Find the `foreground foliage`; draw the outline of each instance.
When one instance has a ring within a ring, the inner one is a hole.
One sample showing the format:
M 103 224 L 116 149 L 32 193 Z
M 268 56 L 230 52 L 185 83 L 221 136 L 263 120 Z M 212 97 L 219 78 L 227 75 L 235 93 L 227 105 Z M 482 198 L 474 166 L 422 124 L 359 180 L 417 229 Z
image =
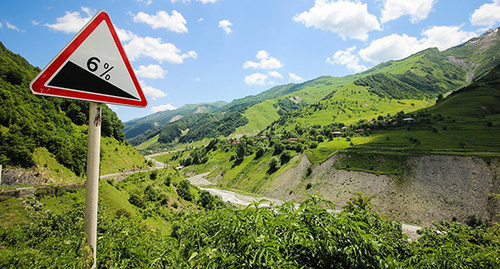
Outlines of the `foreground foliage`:
M 436 223 L 439 232 L 430 228 L 423 229 L 419 240 L 411 242 L 402 232 L 400 224 L 386 219 L 370 210 L 369 198 L 358 195 L 350 201 L 342 213 L 332 213 L 324 207 L 333 209 L 332 203 L 313 196 L 298 206 L 290 202 L 274 207 L 258 207 L 258 203 L 241 210 L 226 209 L 209 210 L 187 215 L 180 214 L 173 222 L 171 235 L 165 235 L 148 228 L 136 219 L 122 216 L 105 218 L 100 214 L 98 233 L 98 268 L 347 268 L 498 268 L 500 264 L 500 234 L 498 227 L 488 228 L 483 225 L 472 227 L 458 223 Z M 31 222 L 8 228 L 0 228 L 0 268 L 73 268 L 85 266 L 88 262 L 81 258 L 85 252 L 83 228 L 83 204 L 61 214 L 37 213 Z

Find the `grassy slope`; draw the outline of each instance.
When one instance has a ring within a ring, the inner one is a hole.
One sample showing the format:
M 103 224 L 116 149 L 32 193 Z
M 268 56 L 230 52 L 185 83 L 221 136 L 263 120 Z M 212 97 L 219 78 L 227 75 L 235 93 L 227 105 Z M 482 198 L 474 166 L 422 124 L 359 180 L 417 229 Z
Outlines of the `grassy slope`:
M 129 169 L 136 168 L 142 168 L 147 166 L 145 158 L 140 154 L 137 151 L 134 147 L 127 143 L 120 143 L 116 140 L 112 138 L 106 137 L 101 137 L 101 151 L 100 174 L 102 175 L 115 173 Z
M 279 113 L 278 115 L 277 110 L 273 105 L 275 100 L 268 100 L 251 107 L 247 109 L 243 115 L 245 117 L 250 121 L 247 124 L 238 128 L 237 129 L 234 134 L 235 136 L 242 135 L 254 135 L 261 131 L 263 128 L 279 118 Z
M 119 143 L 116 139 L 107 137 L 101 137 L 101 151 L 100 174 L 101 175 L 111 174 L 134 168 L 142 168 L 147 166 L 145 158 L 138 153 L 136 149 L 127 143 Z M 44 148 L 37 148 L 34 153 L 37 170 L 41 172 L 45 177 L 51 179 L 51 183 L 64 184 L 81 182 L 81 181 L 85 180 L 85 175 L 78 177 L 70 170 L 57 162 L 53 155 Z
M 135 174 L 131 176 L 119 183 L 112 183 L 104 180 L 100 182 L 99 191 L 99 203 L 100 213 L 109 218 L 113 218 L 120 214 L 126 214 L 133 218 L 139 219 L 151 228 L 163 233 L 170 233 L 170 223 L 164 219 L 172 218 L 176 212 L 182 211 L 187 212 L 198 211 L 197 206 L 194 202 L 188 202 L 179 197 L 176 191 L 176 186 L 184 177 L 172 170 L 163 170 L 158 173 L 157 179 L 153 180 L 150 177 L 151 172 Z M 81 205 L 85 203 L 85 189 L 79 189 L 60 193 L 56 195 L 46 196 L 25 196 L 17 198 L 13 197 L 6 199 L 0 201 L 0 225 L 4 227 L 8 227 L 20 222 L 29 220 L 30 216 L 37 211 L 43 211 L 48 210 L 57 214 L 72 209 L 74 204 L 79 204 Z M 167 198 L 167 204 L 160 207 L 147 203 L 149 207 L 145 210 L 137 207 L 129 203 L 128 199 L 133 193 L 144 197 L 144 191 L 148 185 L 153 186 L 156 190 Z M 191 192 L 194 198 L 193 201 L 197 201 L 199 195 L 197 189 L 191 187 Z M 172 185 L 168 186 L 164 184 L 166 177 L 170 177 Z M 147 210 L 154 210 L 156 214 L 150 214 L 146 213 L 146 217 L 143 216 Z M 166 218 L 162 218 L 157 216 L 158 211 Z
M 378 96 L 369 93 L 365 87 L 356 86 L 352 82 L 359 78 L 378 73 L 387 73 L 395 75 L 423 78 L 430 73 L 436 81 L 444 81 L 437 84 L 437 86 L 448 90 L 455 90 L 466 82 L 466 72 L 456 65 L 443 61 L 446 57 L 442 55 L 435 49 L 430 49 L 418 53 L 402 60 L 383 63 L 365 72 L 340 78 L 330 77 L 321 77 L 308 82 L 298 91 L 291 93 L 266 101 L 266 105 L 258 104 L 249 108 L 244 115 L 250 122 L 237 130 L 237 135 L 254 134 L 263 129 L 276 120 L 277 108 L 272 107 L 279 99 L 298 96 L 308 104 L 323 102 L 347 101 L 346 105 L 358 107 L 356 109 L 339 113 L 335 122 L 343 122 L 348 124 L 363 119 L 370 119 L 379 115 L 403 111 L 410 111 L 429 106 L 430 102 L 426 100 L 400 100 L 404 105 L 394 100 L 385 99 L 379 100 Z M 332 109 L 318 112 L 296 121 L 304 125 L 327 124 L 332 122 L 332 114 L 336 115 L 339 110 L 332 106 Z M 331 92 L 336 92 L 329 101 L 320 101 Z M 268 113 L 275 117 L 267 117 L 259 116 L 257 112 Z M 361 107 L 367 103 L 370 107 Z M 378 112 L 373 110 L 377 108 Z
M 156 144 L 160 135 L 159 134 L 142 143 L 136 147 L 139 150 L 145 150 Z
M 304 126 L 313 125 L 326 125 L 335 122 L 341 122 L 345 124 L 350 124 L 358 121 L 362 119 L 368 119 L 377 118 L 379 115 L 394 114 L 401 111 L 407 112 L 428 106 L 430 102 L 425 100 L 397 100 L 382 98 L 369 92 L 365 87 L 360 87 L 351 83 L 334 93 L 332 98 L 318 102 L 324 109 L 318 109 L 314 107 L 307 107 L 302 110 L 301 116 L 292 118 L 288 125 L 291 127 L 293 123 L 298 123 Z
M 416 120 L 428 120 L 425 124 L 417 122 L 403 127 L 392 128 L 388 130 L 376 132 L 373 140 L 369 143 L 360 146 L 361 149 L 394 150 L 411 150 L 419 152 L 430 152 L 445 153 L 454 152 L 464 154 L 478 154 L 482 152 L 488 155 L 500 153 L 500 67 L 497 67 L 477 82 L 452 94 L 437 104 L 425 110 L 428 115 L 417 116 Z M 409 141 L 410 137 L 418 140 L 421 144 L 416 144 Z

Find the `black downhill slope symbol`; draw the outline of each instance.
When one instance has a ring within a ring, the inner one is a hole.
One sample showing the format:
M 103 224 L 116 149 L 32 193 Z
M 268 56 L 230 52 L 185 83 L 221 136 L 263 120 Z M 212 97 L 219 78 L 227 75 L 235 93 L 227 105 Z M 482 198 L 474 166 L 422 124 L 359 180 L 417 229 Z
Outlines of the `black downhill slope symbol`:
M 118 97 L 122 97 L 124 98 L 137 100 L 139 99 L 122 90 L 99 77 L 93 74 L 87 70 L 77 65 L 70 61 L 68 61 L 59 72 L 47 85 L 50 86 L 76 90 Z

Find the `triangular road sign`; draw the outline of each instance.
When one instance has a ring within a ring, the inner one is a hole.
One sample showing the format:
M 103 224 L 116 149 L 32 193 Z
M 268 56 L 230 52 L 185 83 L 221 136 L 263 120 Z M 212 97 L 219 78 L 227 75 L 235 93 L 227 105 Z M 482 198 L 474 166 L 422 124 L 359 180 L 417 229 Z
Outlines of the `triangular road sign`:
M 34 94 L 45 95 L 100 102 L 143 107 L 147 106 L 147 101 L 120 42 L 109 16 L 106 12 L 100 10 L 90 21 L 49 64 L 31 83 L 30 88 Z

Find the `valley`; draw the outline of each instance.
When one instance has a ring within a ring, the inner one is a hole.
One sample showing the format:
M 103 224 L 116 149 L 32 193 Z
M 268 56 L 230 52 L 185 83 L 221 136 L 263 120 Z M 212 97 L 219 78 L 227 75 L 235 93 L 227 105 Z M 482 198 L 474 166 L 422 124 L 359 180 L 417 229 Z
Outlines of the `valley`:
M 141 268 L 235 268 L 242 260 L 245 268 L 266 268 L 276 264 L 293 268 L 309 268 L 321 263 L 345 268 L 366 267 L 428 267 L 434 263 L 453 262 L 459 267 L 467 256 L 467 266 L 493 268 L 498 265 L 500 194 L 500 37 L 496 28 L 448 50 L 426 49 L 401 60 L 385 62 L 363 72 L 343 77 L 322 76 L 305 82 L 279 85 L 257 94 L 226 102 L 204 102 L 154 114 L 122 123 L 113 110 L 104 105 L 100 168 L 98 267 Z M 15 268 L 63 266 L 88 267 L 89 261 L 82 258 L 85 252 L 84 219 L 85 181 L 88 105 L 82 101 L 34 96 L 28 90 L 29 81 L 41 70 L 0 44 L 0 162 L 2 169 L 0 204 L 0 268 Z

